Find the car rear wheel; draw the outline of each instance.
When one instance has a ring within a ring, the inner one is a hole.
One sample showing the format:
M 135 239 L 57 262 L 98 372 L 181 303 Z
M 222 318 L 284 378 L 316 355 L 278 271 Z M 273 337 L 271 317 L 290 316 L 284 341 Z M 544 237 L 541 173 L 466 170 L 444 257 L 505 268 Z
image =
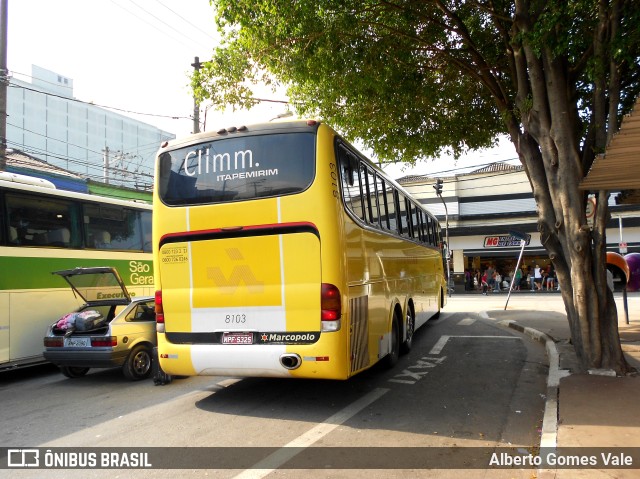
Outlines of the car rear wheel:
M 61 366 L 60 369 L 63 375 L 69 378 L 77 378 L 86 375 L 90 368 L 86 367 L 79 367 Z
M 138 345 L 132 349 L 123 366 L 123 372 L 126 377 L 131 380 L 139 380 L 147 378 L 150 374 L 152 369 L 152 353 L 150 349 L 142 345 Z

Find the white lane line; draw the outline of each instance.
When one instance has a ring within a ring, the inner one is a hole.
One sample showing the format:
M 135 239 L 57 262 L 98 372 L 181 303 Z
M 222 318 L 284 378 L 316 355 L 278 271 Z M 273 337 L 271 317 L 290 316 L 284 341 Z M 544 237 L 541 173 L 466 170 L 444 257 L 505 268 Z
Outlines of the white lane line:
M 483 336 L 461 335 L 453 335 L 451 336 L 447 335 L 443 335 L 432 348 L 429 353 L 429 355 L 436 355 L 440 354 L 447 342 L 451 338 L 475 338 L 498 339 L 513 339 L 520 340 L 523 338 L 516 336 L 509 336 L 487 335 Z
M 476 322 L 476 319 L 474 318 L 465 318 L 463 319 L 457 323 L 457 325 L 462 326 L 466 326 L 471 325 Z
M 239 378 L 230 378 L 228 379 L 222 380 L 217 383 L 216 384 L 221 387 L 228 387 L 241 381 L 241 379 Z
M 310 446 L 334 430 L 356 414 L 387 393 L 390 389 L 382 388 L 377 388 L 330 417 L 323 422 L 317 425 L 308 431 L 253 466 L 253 469 L 248 469 L 237 475 L 233 479 L 260 479 L 271 473 L 279 467 L 284 464 L 300 452 L 300 448 L 305 448 Z
M 441 336 L 437 343 L 433 346 L 429 353 L 429 355 L 436 355 L 440 354 L 440 353 L 446 344 L 450 336 L 446 335 L 442 335 L 444 336 Z

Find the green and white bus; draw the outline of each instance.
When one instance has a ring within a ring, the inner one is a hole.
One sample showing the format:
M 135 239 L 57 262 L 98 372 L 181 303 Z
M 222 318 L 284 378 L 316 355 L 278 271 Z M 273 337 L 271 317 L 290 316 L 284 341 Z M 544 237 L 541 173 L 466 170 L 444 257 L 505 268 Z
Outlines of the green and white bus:
M 81 305 L 64 280 L 51 272 L 76 267 L 111 266 L 117 269 L 131 295 L 153 295 L 154 285 L 151 246 L 151 205 L 143 202 L 121 200 L 88 194 L 60 190 L 47 180 L 0 171 L 0 370 L 45 362 L 43 355 L 43 338 L 48 325 Z

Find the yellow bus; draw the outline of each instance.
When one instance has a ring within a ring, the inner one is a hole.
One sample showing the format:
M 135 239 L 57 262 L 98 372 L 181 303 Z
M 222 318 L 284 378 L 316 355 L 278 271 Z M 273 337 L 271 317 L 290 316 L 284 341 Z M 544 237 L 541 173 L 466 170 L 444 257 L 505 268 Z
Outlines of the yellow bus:
M 158 153 L 154 191 L 153 236 L 159 362 L 165 373 L 177 375 L 216 375 L 345 379 L 383 360 L 391 367 L 411 347 L 414 330 L 439 313 L 446 301 L 441 234 L 437 219 L 326 124 L 311 120 L 254 125 L 203 133 L 163 144 Z

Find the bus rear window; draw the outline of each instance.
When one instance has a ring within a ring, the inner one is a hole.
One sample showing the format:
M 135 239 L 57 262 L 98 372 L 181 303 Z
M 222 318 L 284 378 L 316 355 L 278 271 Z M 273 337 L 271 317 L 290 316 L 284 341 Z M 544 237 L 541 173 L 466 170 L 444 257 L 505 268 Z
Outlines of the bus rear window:
M 297 193 L 309 187 L 313 180 L 315 169 L 315 133 L 287 133 L 223 138 L 164 153 L 159 157 L 159 194 L 162 201 L 169 205 L 216 203 L 247 200 Z

